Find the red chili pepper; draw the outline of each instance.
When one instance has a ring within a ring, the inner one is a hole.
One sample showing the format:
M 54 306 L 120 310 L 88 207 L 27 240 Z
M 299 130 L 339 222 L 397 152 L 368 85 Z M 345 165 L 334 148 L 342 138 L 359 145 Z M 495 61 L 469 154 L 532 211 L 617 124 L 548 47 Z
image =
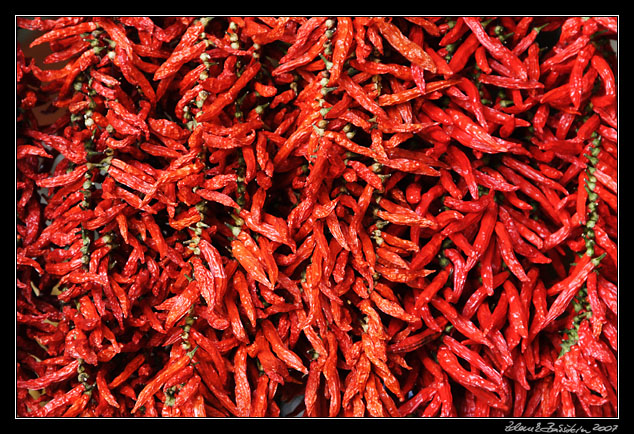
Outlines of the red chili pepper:
M 565 279 L 548 289 L 548 293 L 552 295 L 557 294 L 557 297 L 549 309 L 547 315 L 542 322 L 541 326 L 542 328 L 559 316 L 565 309 L 587 277 L 595 266 L 594 261 L 587 255 L 583 255 L 580 261 L 575 267 L 574 271 Z
M 524 80 L 511 77 L 500 76 L 492 75 L 483 75 L 485 74 L 479 76 L 480 82 L 486 84 L 494 85 L 498 87 L 510 89 L 538 89 L 543 87 L 543 83 L 535 80 Z
M 451 116 L 453 123 L 476 141 L 480 141 L 490 153 L 501 149 L 500 145 L 479 125 L 473 122 L 470 118 L 460 111 L 449 108 L 445 110 L 448 115 Z
M 353 37 L 353 25 L 352 18 L 348 17 L 337 17 L 337 24 L 333 44 L 332 65 L 329 71 L 330 75 L 329 80 L 329 85 L 334 85 L 337 81 L 342 71 L 345 60 L 352 45 Z
M 353 168 L 357 174 L 369 184 L 376 190 L 381 191 L 383 190 L 383 182 L 380 177 L 369 168 L 362 163 L 354 160 L 350 160 L 346 163 Z
M 486 74 L 491 74 L 492 70 L 490 66 L 486 57 L 486 50 L 483 46 L 479 46 L 475 51 L 475 57 L 476 63 L 481 70 Z
M 296 354 L 289 350 L 280 338 L 278 333 L 273 324 L 268 320 L 264 320 L 262 324 L 264 336 L 265 336 L 275 354 L 288 364 L 291 367 L 305 374 L 308 374 L 308 370 L 304 366 L 301 360 Z
M 593 68 L 597 71 L 603 82 L 604 90 L 604 96 L 607 101 L 606 105 L 614 102 L 616 97 L 616 86 L 614 76 L 611 68 L 607 61 L 600 54 L 595 54 L 591 57 L 590 62 Z
M 17 29 L 42 32 L 32 40 L 50 50 L 40 58 L 16 48 L 16 379 L 16 412 L 21 417 L 271 417 L 304 415 L 311 417 L 615 417 L 618 413 L 618 207 L 617 87 L 613 41 L 618 35 L 615 17 L 206 17 L 72 17 L 16 19 Z M 42 117 L 55 109 L 61 113 L 50 123 Z
M 528 278 L 522 266 L 515 256 L 511 239 L 503 223 L 497 222 L 495 226 L 495 231 L 497 238 L 499 250 L 504 261 L 509 267 L 512 273 L 522 281 L 527 281 Z
M 124 383 L 126 379 L 136 371 L 145 361 L 145 357 L 143 354 L 139 354 L 128 362 L 121 373 L 114 378 L 108 385 L 109 389 L 114 389 Z
M 367 110 L 376 116 L 379 121 L 387 121 L 388 117 L 384 110 L 367 94 L 361 86 L 351 79 L 348 74 L 342 74 L 339 79 L 339 85 L 345 92 Z
M 595 49 L 594 45 L 588 44 L 580 50 L 574 61 L 573 67 L 570 74 L 569 88 L 570 98 L 573 104 L 573 108 L 578 109 L 581 103 L 581 99 L 583 92 L 583 73 L 594 53 Z
M 30 380 L 17 379 L 17 387 L 34 390 L 42 389 L 54 383 L 66 380 L 75 374 L 79 365 L 79 360 L 74 360 L 63 368 L 59 370 L 38 378 Z
M 32 417 L 44 417 L 51 413 L 59 408 L 63 408 L 70 403 L 72 403 L 81 396 L 85 389 L 83 384 L 79 384 L 66 393 L 58 396 L 49 401 L 43 406 L 39 408 L 33 412 Z
M 323 49 L 323 43 L 327 40 L 327 36 L 324 32 L 315 43 L 311 45 L 307 51 L 296 57 L 286 60 L 274 69 L 271 72 L 273 76 L 279 76 L 311 62 L 320 54 Z
M 375 23 L 382 35 L 389 43 L 407 59 L 414 64 L 415 64 L 432 73 L 436 73 L 436 67 L 435 65 L 427 53 L 420 47 L 405 37 L 400 31 L 397 26 L 392 23 L 382 19 L 377 19 Z
M 460 39 L 468 30 L 462 17 L 458 17 L 452 24 L 453 24 L 449 29 L 443 36 L 439 42 L 439 46 L 445 46 L 454 43 Z
M 249 417 L 251 409 L 251 389 L 248 381 L 247 372 L 247 352 L 246 347 L 242 345 L 237 348 L 234 358 L 234 373 L 235 383 L 236 407 L 239 417 Z
M 118 45 L 115 51 L 116 54 L 113 62 L 121 71 L 127 82 L 133 85 L 138 85 L 146 98 L 152 103 L 156 101 L 156 93 L 149 81 L 141 71 L 136 66 L 131 63 L 132 59 L 130 59 L 129 54 Z
M 180 294 L 168 300 L 170 301 L 168 309 L 169 311 L 165 323 L 165 330 L 169 329 L 179 321 L 187 313 L 194 302 L 199 295 L 199 289 L 197 281 L 192 281 Z
M 564 48 L 551 57 L 547 59 L 541 64 L 540 68 L 542 74 L 546 72 L 555 65 L 564 61 L 570 57 L 573 56 L 587 44 L 589 43 L 589 38 L 584 35 L 582 35 Z
M 451 296 L 450 301 L 455 301 L 459 300 L 464 288 L 467 276 L 467 271 L 465 267 L 465 261 L 463 257 L 454 249 L 445 249 L 444 253 L 447 257 L 453 264 L 453 292 Z
M 497 39 L 489 36 L 485 31 L 478 19 L 474 17 L 464 17 L 463 19 L 465 23 L 472 31 L 478 40 L 491 54 L 494 57 L 501 62 L 507 64 L 513 72 L 516 78 L 525 80 L 527 76 L 526 71 L 522 63 L 517 56 L 516 56 Z
M 446 206 L 457 211 L 464 213 L 478 213 L 482 212 L 486 210 L 490 201 L 492 200 L 490 195 L 486 195 L 477 199 L 468 201 L 463 200 L 459 199 L 454 199 L 454 197 L 448 196 L 444 198 L 443 203 Z M 454 184 L 453 188 L 458 189 Z
M 325 26 L 323 26 L 328 17 L 311 17 L 301 24 L 297 30 L 296 37 L 292 45 L 288 49 L 285 55 L 279 60 L 285 61 L 294 57 L 300 53 L 306 46 L 308 42 L 312 40 L 311 38 L 317 37 L 317 38 L 321 36 L 325 30 Z
M 182 49 L 173 51 L 170 55 L 159 67 L 155 72 L 153 78 L 155 80 L 161 80 L 174 74 L 176 74 L 181 67 L 188 62 L 200 56 L 205 50 L 209 44 L 207 40 L 204 40 L 193 45 L 184 47 Z
M 451 324 L 455 326 L 457 330 L 458 330 L 470 339 L 476 342 L 492 348 L 493 345 L 480 329 L 479 329 L 470 321 L 461 316 L 449 303 L 437 297 L 436 297 L 431 300 L 432 305 L 440 311 Z
M 422 95 L 426 95 L 452 86 L 456 84 L 461 80 L 458 79 L 449 79 L 445 80 L 439 80 L 431 82 L 427 82 L 425 85 L 425 91 L 424 93 L 417 87 L 389 94 L 383 94 L 378 97 L 378 103 L 380 107 L 396 105 L 407 102 L 416 98 Z
M 33 40 L 30 44 L 30 48 L 44 43 L 66 38 L 75 35 L 83 33 L 88 33 L 98 28 L 98 24 L 92 21 L 88 21 L 86 22 L 80 23 L 66 27 L 53 29 Z
M 232 85 L 228 90 L 217 97 L 213 101 L 208 107 L 203 107 L 201 114 L 197 118 L 197 122 L 208 122 L 218 115 L 223 108 L 234 101 L 240 91 L 246 86 L 248 82 L 256 76 L 260 68 L 260 62 L 251 62 L 240 76 Z
M 481 46 L 476 35 L 471 32 L 464 40 L 455 51 L 449 60 L 448 67 L 453 73 L 457 73 L 463 70 L 467 64 L 470 58 L 475 52 L 479 46 Z
M 455 355 L 445 346 L 441 346 L 438 350 L 437 355 L 438 361 L 441 367 L 455 380 L 466 387 L 480 388 L 492 392 L 498 392 L 498 386 L 490 381 L 473 374 L 461 367 Z

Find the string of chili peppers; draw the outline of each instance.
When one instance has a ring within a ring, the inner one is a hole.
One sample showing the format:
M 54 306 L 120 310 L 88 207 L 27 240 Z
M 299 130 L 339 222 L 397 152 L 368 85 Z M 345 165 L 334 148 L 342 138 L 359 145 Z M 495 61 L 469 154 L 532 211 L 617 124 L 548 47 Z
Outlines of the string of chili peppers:
M 617 17 L 422 17 L 228 17 L 16 17 L 17 30 L 34 32 L 29 43 L 16 45 L 16 410 L 23 417 L 612 417 L 618 416 L 618 64 L 613 46 L 619 37 Z M 49 49 L 42 59 L 30 57 L 36 47 Z

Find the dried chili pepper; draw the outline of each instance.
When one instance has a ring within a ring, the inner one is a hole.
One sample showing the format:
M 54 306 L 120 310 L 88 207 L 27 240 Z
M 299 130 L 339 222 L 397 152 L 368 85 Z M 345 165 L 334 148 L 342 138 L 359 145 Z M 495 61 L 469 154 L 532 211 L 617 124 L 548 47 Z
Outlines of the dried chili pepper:
M 517 56 L 516 56 L 497 39 L 489 36 L 484 29 L 478 18 L 470 17 L 464 17 L 464 22 L 472 31 L 478 40 L 495 58 L 509 66 L 517 78 L 522 79 L 526 79 L 527 73 L 522 63 Z
M 79 16 L 48 19 L 17 17 L 16 80 L 16 409 L 18 417 L 513 417 L 615 417 L 618 413 L 618 98 L 617 17 L 345 17 L 277 17 Z M 31 48 L 47 50 L 40 58 Z

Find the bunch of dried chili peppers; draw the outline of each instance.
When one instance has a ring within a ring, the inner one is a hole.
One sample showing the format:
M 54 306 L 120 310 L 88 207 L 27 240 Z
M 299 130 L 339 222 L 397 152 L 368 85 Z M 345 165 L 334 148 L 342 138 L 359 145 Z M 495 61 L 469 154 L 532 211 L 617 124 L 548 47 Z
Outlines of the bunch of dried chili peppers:
M 18 417 L 455 417 L 613 417 L 617 415 L 617 63 L 614 47 L 618 35 L 616 17 L 113 17 L 16 18 L 18 28 L 39 32 L 30 46 L 48 45 L 51 54 L 38 62 L 16 48 L 16 410 Z M 41 114 L 60 113 L 52 123 L 43 124 Z

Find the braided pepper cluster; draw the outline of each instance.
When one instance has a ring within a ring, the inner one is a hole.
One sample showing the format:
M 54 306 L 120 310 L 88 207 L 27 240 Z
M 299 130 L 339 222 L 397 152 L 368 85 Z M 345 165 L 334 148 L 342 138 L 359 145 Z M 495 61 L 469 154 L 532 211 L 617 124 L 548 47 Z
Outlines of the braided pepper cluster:
M 618 276 L 617 17 L 499 17 L 287 17 L 66 16 L 16 18 L 17 33 L 31 36 L 16 47 L 16 412 L 19 417 L 614 417 L 618 415 Z M 33 48 L 47 53 L 33 58 Z

